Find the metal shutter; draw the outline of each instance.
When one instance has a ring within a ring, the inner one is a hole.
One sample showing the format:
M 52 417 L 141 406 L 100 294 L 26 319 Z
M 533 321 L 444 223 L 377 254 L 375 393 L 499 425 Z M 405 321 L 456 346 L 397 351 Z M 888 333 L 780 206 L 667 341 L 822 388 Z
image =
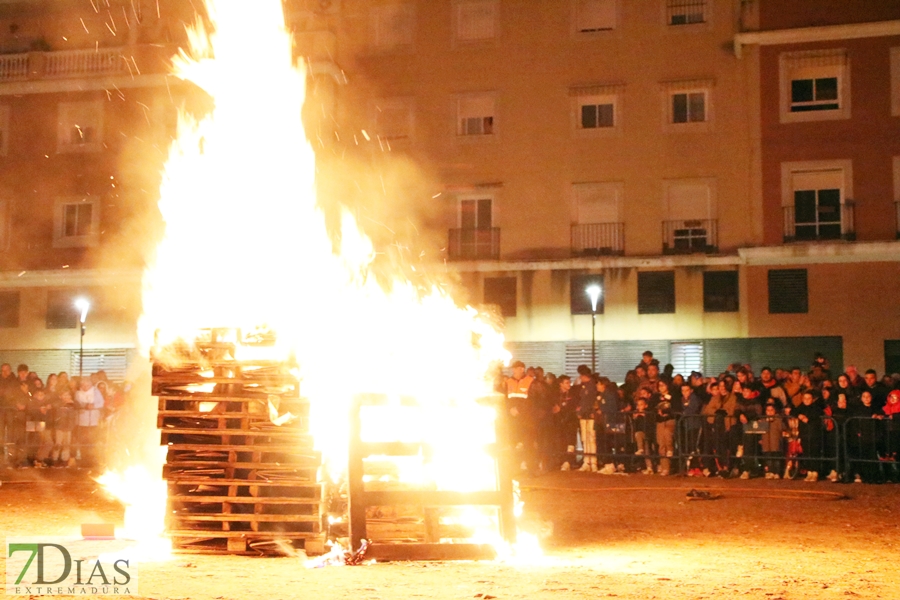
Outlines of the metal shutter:
M 704 344 L 701 340 L 692 342 L 672 342 L 670 346 L 670 362 L 674 368 L 674 374 L 682 374 L 686 379 L 692 371 L 702 371 L 704 367 Z
M 804 372 L 808 371 L 813 361 L 814 352 L 820 352 L 828 358 L 833 376 L 843 372 L 843 346 L 841 337 L 780 337 L 778 338 L 751 338 L 751 363 L 756 373 L 764 366 L 788 369 L 797 366 Z
M 705 340 L 704 376 L 711 377 L 716 377 L 727 369 L 729 365 L 735 362 L 742 364 L 751 363 L 756 373 L 764 365 L 753 363 L 751 349 L 750 340 L 741 338 L 730 338 L 728 339 L 713 339 Z
M 642 353 L 646 350 L 652 351 L 662 366 L 669 361 L 669 342 L 665 340 L 632 340 L 621 341 L 605 340 L 597 342 L 597 369 L 599 373 L 617 382 L 623 382 L 628 371 L 632 369 L 641 361 Z M 582 364 L 591 366 L 591 341 L 576 341 L 566 343 L 566 374 L 574 377 L 577 373 L 577 367 Z
M 544 371 L 560 375 L 564 373 L 566 346 L 566 342 L 506 342 L 505 347 L 511 352 L 513 361 L 520 360 L 528 366 L 543 367 Z
M 46 381 L 48 375 L 52 373 L 58 373 L 62 371 L 68 371 L 70 366 L 70 357 L 71 351 L 67 350 L 5 350 L 0 352 L 0 363 L 10 363 L 14 372 L 19 364 L 27 364 L 30 371 L 36 372 L 42 381 Z
M 84 356 L 83 371 L 85 376 L 95 373 L 102 370 L 106 373 L 108 379 L 112 381 L 124 381 L 127 370 L 127 349 L 108 349 L 106 350 L 84 350 Z M 70 376 L 75 376 L 79 374 L 80 363 L 78 351 L 72 351 L 69 369 Z
M 808 282 L 806 269 L 773 269 L 768 271 L 769 314 L 800 314 L 808 312 Z

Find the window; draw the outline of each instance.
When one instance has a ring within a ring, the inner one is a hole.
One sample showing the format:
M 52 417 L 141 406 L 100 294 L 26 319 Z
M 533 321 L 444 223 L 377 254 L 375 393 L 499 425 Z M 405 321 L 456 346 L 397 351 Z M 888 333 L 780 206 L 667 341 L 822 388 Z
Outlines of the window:
M 476 199 L 461 199 L 460 204 L 459 221 L 461 229 L 490 229 L 492 226 L 492 199 L 488 198 L 478 198 Z
M 472 196 L 459 198 L 459 227 L 450 231 L 448 254 L 451 259 L 475 260 L 480 259 L 499 259 L 499 229 L 493 227 L 492 198 L 483 196 Z
M 900 156 L 894 156 L 893 159 L 894 202 L 896 215 L 897 234 L 897 238 L 900 239 Z
M 638 272 L 638 314 L 663 314 L 675 312 L 675 282 L 674 271 L 664 271 L 660 272 Z
M 715 179 L 690 179 L 688 180 L 673 180 L 665 182 L 665 197 L 663 211 L 665 218 L 663 225 L 664 235 L 663 253 L 715 252 L 717 245 L 717 222 L 713 217 L 716 213 Z
M 700 91 L 698 92 L 681 92 L 672 94 L 671 123 L 685 123 L 706 122 L 706 92 Z
M 808 313 L 808 286 L 806 269 L 781 269 L 781 270 L 768 270 L 769 314 L 785 314 Z
M 624 85 L 620 83 L 608 83 L 569 88 L 569 93 L 573 100 L 573 123 L 576 131 L 581 135 L 604 135 L 616 132 L 620 129 L 619 100 Z
M 376 47 L 382 49 L 391 49 L 412 44 L 414 39 L 415 21 L 414 9 L 412 3 L 398 3 L 374 7 L 371 14 L 373 38 L 373 42 Z
M 739 312 L 739 280 L 737 271 L 706 271 L 703 275 L 703 294 L 704 312 Z
M 781 99 L 780 117 L 782 122 L 848 118 L 850 106 L 849 63 L 846 51 L 842 49 L 785 53 L 780 56 Z
M 704 369 L 704 344 L 701 342 L 672 342 L 670 346 L 670 363 L 673 365 L 675 374 L 682 374 L 686 379 L 692 371 L 702 372 Z M 681 390 L 674 390 L 673 393 L 679 392 Z
M 496 24 L 498 8 L 497 2 L 493 0 L 485 0 L 483 1 L 474 1 L 460 2 L 456 4 L 456 39 L 462 41 L 476 41 L 494 38 L 496 34 Z
M 706 0 L 666 0 L 666 11 L 667 23 L 672 26 L 705 23 L 707 20 L 707 4 Z
M 891 114 L 894 116 L 900 116 L 900 47 L 890 48 L 890 66 L 891 88 Z
M 801 112 L 819 110 L 839 110 L 838 93 L 838 77 L 821 77 L 820 78 L 798 79 L 791 79 L 791 104 L 790 111 L 795 112 Z
M 491 94 L 469 94 L 458 97 L 458 109 L 457 132 L 458 136 L 484 136 L 493 135 L 495 130 L 495 97 Z
M 0 292 L 0 328 L 14 328 L 19 327 L 20 303 L 20 292 L 16 291 L 10 292 Z
M 598 300 L 596 314 L 604 314 L 605 296 L 604 278 L 603 275 L 571 275 L 570 280 L 570 300 L 571 314 L 575 315 L 588 314 L 592 314 L 592 308 L 591 299 L 587 291 L 589 287 L 594 285 L 598 286 L 601 292 Z
M 663 110 L 665 129 L 671 132 L 701 132 L 710 130 L 710 125 L 713 120 L 713 105 L 712 90 L 715 84 L 714 80 L 705 79 L 701 80 L 687 80 L 662 82 L 662 97 L 665 104 Z
M 624 251 L 624 227 L 620 214 L 620 210 L 624 189 L 623 183 L 610 182 L 612 183 L 582 183 L 573 185 L 574 221 L 572 228 L 572 249 L 575 254 L 588 255 L 597 255 L 616 254 Z
M 408 98 L 389 98 L 376 101 L 373 107 L 374 111 L 375 134 L 381 140 L 391 141 L 408 139 L 412 134 L 413 120 L 412 100 Z
M 484 303 L 498 306 L 503 317 L 515 317 L 517 310 L 517 281 L 516 277 L 484 278 Z
M 7 156 L 9 151 L 10 111 L 10 106 L 0 106 L 0 156 Z
M 612 128 L 615 124 L 615 103 L 614 98 L 608 97 L 585 97 L 579 98 L 580 118 L 580 129 Z
M 93 152 L 101 150 L 103 134 L 103 106 L 101 101 L 60 103 L 58 118 L 58 152 Z
M 77 328 L 80 317 L 80 312 L 74 305 L 77 295 L 69 291 L 61 290 L 63 291 L 49 291 L 46 316 L 46 329 L 64 329 Z
M 617 22 L 617 11 L 616 0 L 576 0 L 576 30 L 581 33 L 591 33 L 612 30 L 616 28 Z
M 97 200 L 72 198 L 58 200 L 55 208 L 54 231 L 53 247 L 72 247 L 95 246 L 99 241 L 99 213 L 100 205 Z
M 846 199 L 846 192 L 849 188 L 851 165 L 850 161 L 814 161 L 806 163 L 786 163 L 782 165 L 785 190 L 783 199 L 785 228 L 784 235 L 786 241 L 803 240 L 816 240 L 851 239 L 854 234 L 853 211 L 853 202 Z

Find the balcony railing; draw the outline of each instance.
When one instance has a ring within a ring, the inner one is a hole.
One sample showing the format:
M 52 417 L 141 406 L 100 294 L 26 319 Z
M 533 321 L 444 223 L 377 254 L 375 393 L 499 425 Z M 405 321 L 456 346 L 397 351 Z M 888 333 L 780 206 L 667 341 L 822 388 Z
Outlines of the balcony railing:
M 105 48 L 101 49 L 73 50 L 50 52 L 34 52 L 15 54 L 0 55 L 0 82 L 50 78 L 84 77 L 120 74 L 130 72 L 122 48 Z
M 478 229 L 467 228 L 463 229 L 449 229 L 449 240 L 448 257 L 452 260 L 498 259 L 500 252 L 500 228 L 486 228 Z
M 783 206 L 784 226 L 784 242 L 807 241 L 844 240 L 852 241 L 856 239 L 854 216 L 855 204 L 848 199 L 838 207 L 832 206 L 818 206 L 814 218 L 805 218 L 799 221 L 796 217 L 796 211 L 794 206 Z
M 695 220 L 683 220 L 663 221 L 663 254 L 714 253 L 718 252 L 717 229 L 717 219 L 697 219 Z
M 572 224 L 571 229 L 571 247 L 573 254 L 585 256 L 620 255 L 624 253 L 624 223 L 590 223 L 588 224 Z

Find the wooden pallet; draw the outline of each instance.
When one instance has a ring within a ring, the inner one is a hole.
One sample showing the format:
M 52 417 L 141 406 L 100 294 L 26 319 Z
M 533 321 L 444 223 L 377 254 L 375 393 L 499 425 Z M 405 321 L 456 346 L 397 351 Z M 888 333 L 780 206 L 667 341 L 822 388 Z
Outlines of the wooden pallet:
M 218 341 L 214 331 L 208 339 L 190 347 L 168 348 L 165 353 L 166 362 L 153 363 L 153 390 L 158 399 L 157 422 L 161 443 L 169 448 L 163 473 L 168 485 L 168 531 L 175 547 L 184 551 L 248 554 L 284 554 L 286 548 L 300 548 L 311 554 L 324 552 L 324 533 L 322 525 L 322 486 L 317 477 L 322 460 L 309 433 L 309 403 L 299 395 L 299 383 L 291 373 L 291 365 L 269 360 L 234 361 L 235 343 Z M 271 419 L 290 412 L 293 418 L 277 426 Z
M 430 455 L 428 443 L 368 443 L 361 440 L 361 423 L 360 410 L 362 406 L 377 406 L 385 400 L 377 396 L 358 396 L 350 413 L 350 450 L 348 476 L 349 530 L 351 549 L 357 550 L 364 539 L 372 541 L 367 556 L 381 560 L 472 560 L 493 558 L 497 555 L 492 547 L 480 544 L 460 543 L 440 543 L 444 540 L 465 540 L 473 537 L 473 531 L 462 525 L 442 523 L 442 517 L 460 506 L 475 507 L 485 511 L 495 511 L 501 537 L 509 542 L 514 542 L 516 533 L 513 506 L 512 478 L 507 438 L 502 419 L 497 420 L 497 443 L 488 445 L 485 449 L 495 460 L 497 491 L 461 492 L 415 489 L 368 489 L 364 482 L 366 457 L 376 455 L 397 456 Z

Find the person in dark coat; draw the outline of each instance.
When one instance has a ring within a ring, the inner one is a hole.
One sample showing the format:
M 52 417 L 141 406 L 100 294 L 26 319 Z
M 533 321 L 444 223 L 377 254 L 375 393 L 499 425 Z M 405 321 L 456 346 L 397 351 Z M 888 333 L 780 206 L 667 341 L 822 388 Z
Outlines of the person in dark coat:
M 819 473 L 822 469 L 820 460 L 822 456 L 824 439 L 823 424 L 824 411 L 820 401 L 811 390 L 803 392 L 801 404 L 794 409 L 793 414 L 799 421 L 798 426 L 802 451 L 801 467 L 807 468 L 807 476 L 806 481 L 814 482 L 818 480 Z

